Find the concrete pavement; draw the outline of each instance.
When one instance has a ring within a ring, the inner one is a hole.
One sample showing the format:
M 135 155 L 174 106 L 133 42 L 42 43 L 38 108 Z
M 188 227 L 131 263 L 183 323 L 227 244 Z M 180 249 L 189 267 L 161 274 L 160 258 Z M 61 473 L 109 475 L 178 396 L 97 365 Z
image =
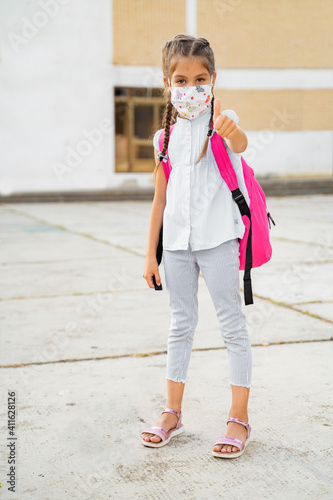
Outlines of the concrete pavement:
M 160 450 L 141 446 L 140 434 L 144 428 L 153 424 L 166 405 L 165 362 L 170 316 L 162 261 L 160 268 L 163 291 L 150 290 L 142 276 L 152 201 L 137 201 L 0 204 L 1 234 L 0 324 L 1 328 L 0 370 L 1 380 L 1 439 L 0 498 L 53 500 L 66 499 L 273 499 L 333 499 L 333 415 L 332 366 L 333 344 L 333 195 L 306 195 L 289 197 L 268 197 L 268 207 L 277 225 L 270 230 L 274 256 L 269 263 L 252 271 L 255 304 L 245 307 L 252 346 L 253 370 L 248 412 L 253 438 L 242 457 L 229 461 L 211 456 L 214 441 L 224 433 L 231 401 L 227 352 L 222 341 L 214 308 L 203 278 L 199 277 L 199 318 L 183 401 L 183 421 L 186 431 Z M 16 417 L 16 493 L 7 490 L 8 458 L 8 391 L 15 391 Z

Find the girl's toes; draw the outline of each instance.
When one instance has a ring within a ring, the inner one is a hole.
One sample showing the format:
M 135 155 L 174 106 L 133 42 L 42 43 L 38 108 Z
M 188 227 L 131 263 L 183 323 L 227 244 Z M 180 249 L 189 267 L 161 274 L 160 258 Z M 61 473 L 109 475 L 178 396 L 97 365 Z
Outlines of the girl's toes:
M 218 452 L 227 453 L 236 452 L 240 450 L 236 447 L 231 445 L 223 444 L 222 445 L 218 445 L 214 446 L 213 450 Z
M 159 436 L 152 435 L 154 436 L 151 438 L 151 442 L 152 441 L 155 443 L 159 442 L 161 439 Z

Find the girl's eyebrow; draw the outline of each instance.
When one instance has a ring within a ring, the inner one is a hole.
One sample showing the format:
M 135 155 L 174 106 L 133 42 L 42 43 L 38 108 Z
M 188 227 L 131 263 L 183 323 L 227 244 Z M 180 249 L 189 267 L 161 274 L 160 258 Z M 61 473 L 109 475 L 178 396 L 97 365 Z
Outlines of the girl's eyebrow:
M 208 75 L 207 71 L 206 73 L 202 73 L 196 76 L 195 78 L 198 78 L 199 76 Z M 186 76 L 180 75 L 175 75 L 174 78 L 180 78 L 178 77 L 186 78 Z

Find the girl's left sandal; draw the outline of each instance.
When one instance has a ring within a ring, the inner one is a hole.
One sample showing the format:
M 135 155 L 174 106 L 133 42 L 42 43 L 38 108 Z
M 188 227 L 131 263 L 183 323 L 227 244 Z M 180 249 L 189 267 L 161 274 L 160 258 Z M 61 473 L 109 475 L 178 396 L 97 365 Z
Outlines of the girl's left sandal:
M 252 429 L 249 423 L 245 423 L 245 422 L 241 420 L 236 418 L 230 417 L 226 422 L 233 421 L 239 423 L 245 426 L 247 430 L 247 437 L 244 443 L 240 440 L 235 438 L 229 437 L 224 436 L 218 439 L 214 445 L 221 444 L 226 444 L 234 446 L 239 448 L 239 452 L 218 452 L 213 450 L 212 453 L 213 456 L 221 458 L 236 458 L 240 456 L 244 453 L 246 447 L 251 439 L 251 431 Z

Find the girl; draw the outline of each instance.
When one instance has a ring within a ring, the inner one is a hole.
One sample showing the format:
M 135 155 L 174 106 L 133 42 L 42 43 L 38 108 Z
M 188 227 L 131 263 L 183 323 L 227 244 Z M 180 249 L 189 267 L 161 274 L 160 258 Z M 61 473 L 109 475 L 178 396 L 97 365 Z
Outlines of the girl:
M 223 340 L 227 348 L 232 392 L 232 403 L 223 437 L 217 440 L 212 449 L 213 457 L 234 458 L 242 454 L 250 439 L 251 427 L 248 422 L 247 408 L 252 370 L 252 354 L 245 316 L 242 310 L 239 286 L 239 238 L 243 237 L 245 229 L 238 207 L 220 173 L 212 152 L 209 139 L 213 131 L 221 135 L 235 169 L 240 189 L 249 205 L 249 199 L 243 176 L 240 155 L 247 148 L 247 138 L 244 132 L 238 125 L 238 117 L 233 110 L 225 110 L 220 114 L 220 101 L 214 98 L 213 90 L 216 78 L 214 55 L 208 40 L 180 34 L 166 43 L 162 51 L 166 104 L 163 122 L 165 132 L 162 152 L 159 147 L 159 137 L 162 129 L 157 131 L 154 137 L 156 167 L 153 176 L 155 191 L 151 214 L 146 257 L 143 275 L 150 288 L 154 288 L 152 275 L 160 285 L 160 278 L 156 255 L 160 229 L 163 222 L 163 255 L 166 286 L 171 314 L 171 325 L 169 330 L 166 373 L 167 385 L 167 406 L 153 426 L 144 430 L 140 439 L 145 446 L 158 447 L 166 445 L 172 437 L 183 432 L 181 406 L 195 331 L 198 320 L 198 278 L 201 271 L 215 307 Z M 167 149 L 172 167 L 168 183 L 161 163 Z M 170 126 L 174 123 L 174 129 L 170 135 Z

